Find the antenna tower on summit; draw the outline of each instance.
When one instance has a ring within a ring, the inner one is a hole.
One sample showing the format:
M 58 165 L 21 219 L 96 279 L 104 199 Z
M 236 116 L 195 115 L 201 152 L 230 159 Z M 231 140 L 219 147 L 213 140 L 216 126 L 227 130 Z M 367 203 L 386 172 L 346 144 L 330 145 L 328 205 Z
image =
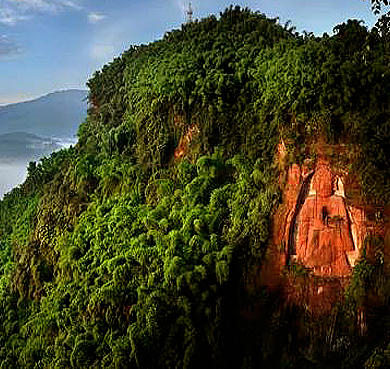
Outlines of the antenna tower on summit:
M 187 23 L 191 23 L 193 20 L 192 15 L 193 17 L 193 10 L 190 2 L 189 5 L 189 6 L 186 12 L 187 18 Z

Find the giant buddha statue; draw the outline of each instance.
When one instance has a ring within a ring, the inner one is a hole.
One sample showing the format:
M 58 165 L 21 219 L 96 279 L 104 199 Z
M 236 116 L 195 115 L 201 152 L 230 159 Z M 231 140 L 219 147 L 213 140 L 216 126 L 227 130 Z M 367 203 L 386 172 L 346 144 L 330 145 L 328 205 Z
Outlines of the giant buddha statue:
M 351 267 L 348 260 L 348 252 L 355 250 L 350 230 L 350 223 L 344 197 L 340 194 L 340 189 L 335 193 L 333 183 L 333 177 L 329 163 L 322 158 L 320 158 L 317 163 L 311 185 L 311 189 L 302 207 L 297 220 L 297 231 L 295 245 L 296 259 L 305 266 L 313 270 L 314 274 L 319 275 L 330 275 L 339 276 L 350 275 L 351 271 Z

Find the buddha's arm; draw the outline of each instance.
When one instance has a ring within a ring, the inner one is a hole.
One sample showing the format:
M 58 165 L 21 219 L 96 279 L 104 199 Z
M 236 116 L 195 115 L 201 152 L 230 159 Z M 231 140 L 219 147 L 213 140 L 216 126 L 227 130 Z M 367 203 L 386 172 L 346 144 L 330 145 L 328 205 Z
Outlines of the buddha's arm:
M 347 212 L 346 206 L 343 199 L 340 199 L 339 202 L 340 202 L 338 208 L 338 213 L 342 220 L 339 226 L 340 228 L 340 234 L 343 241 L 344 251 L 350 251 L 354 250 L 354 245 L 352 237 L 350 230 L 350 221 Z
M 308 207 L 306 203 L 305 204 L 302 209 L 301 212 L 300 216 L 298 220 L 298 225 L 296 243 L 296 252 L 297 256 L 301 258 L 305 258 L 306 257 L 307 249 L 307 245 L 309 229 L 310 222 L 309 205 Z

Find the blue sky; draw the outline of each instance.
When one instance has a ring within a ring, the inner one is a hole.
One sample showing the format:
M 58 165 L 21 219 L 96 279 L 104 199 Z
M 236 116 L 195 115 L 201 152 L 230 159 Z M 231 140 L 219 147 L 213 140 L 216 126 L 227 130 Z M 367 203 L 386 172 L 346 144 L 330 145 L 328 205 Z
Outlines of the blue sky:
M 185 21 L 185 12 L 188 2 L 183 0 L 0 0 L 0 104 L 26 100 L 57 90 L 72 88 L 85 88 L 85 83 L 93 73 L 133 44 L 148 43 L 162 37 L 166 31 L 177 28 Z M 218 14 L 231 4 L 249 8 L 254 11 L 259 11 L 270 17 L 280 16 L 281 23 L 290 20 L 300 33 L 304 30 L 320 35 L 327 31 L 330 35 L 334 26 L 350 18 L 361 19 L 370 27 L 375 23 L 376 18 L 372 13 L 369 0 L 269 0 L 236 2 L 217 0 L 191 0 L 195 18 L 203 18 L 211 14 Z

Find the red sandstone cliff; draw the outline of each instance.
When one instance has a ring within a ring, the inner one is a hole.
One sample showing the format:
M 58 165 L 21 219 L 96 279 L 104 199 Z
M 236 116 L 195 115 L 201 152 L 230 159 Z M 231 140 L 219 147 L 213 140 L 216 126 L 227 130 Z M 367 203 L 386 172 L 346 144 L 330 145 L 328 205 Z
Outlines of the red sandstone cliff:
M 263 271 L 268 278 L 273 275 L 271 286 L 276 284 L 276 280 L 283 285 L 288 301 L 305 306 L 314 313 L 322 313 L 330 310 L 334 303 L 342 298 L 343 292 L 351 279 L 353 268 L 365 249 L 366 256 L 374 259 L 376 251 L 367 242 L 366 235 L 377 235 L 390 239 L 390 229 L 383 220 L 384 210 L 372 207 L 346 195 L 346 190 L 352 183 L 356 188 L 349 193 L 356 193 L 360 190 L 355 178 L 349 173 L 333 165 L 321 146 L 317 151 L 315 161 L 310 163 L 306 161 L 303 165 L 292 164 L 287 167 L 286 179 L 280 182 L 284 199 L 274 215 L 273 230 L 273 244 L 268 264 Z M 300 270 L 306 273 L 306 279 L 299 287 L 292 270 Z M 279 163 L 284 166 L 286 151 L 282 142 L 278 147 Z

